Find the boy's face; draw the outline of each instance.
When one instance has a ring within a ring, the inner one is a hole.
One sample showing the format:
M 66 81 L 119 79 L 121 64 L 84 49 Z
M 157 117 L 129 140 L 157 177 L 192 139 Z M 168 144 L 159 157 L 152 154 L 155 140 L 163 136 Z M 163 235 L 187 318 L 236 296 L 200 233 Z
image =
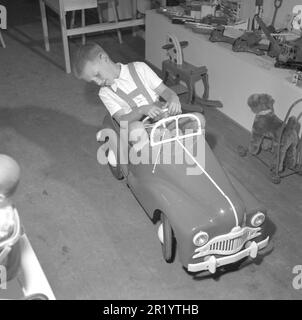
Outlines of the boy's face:
M 83 71 L 83 79 L 89 82 L 94 81 L 97 85 L 102 86 L 109 86 L 113 84 L 114 80 L 114 72 L 113 65 L 108 57 L 104 55 L 101 55 L 98 57 L 93 61 L 88 61 Z

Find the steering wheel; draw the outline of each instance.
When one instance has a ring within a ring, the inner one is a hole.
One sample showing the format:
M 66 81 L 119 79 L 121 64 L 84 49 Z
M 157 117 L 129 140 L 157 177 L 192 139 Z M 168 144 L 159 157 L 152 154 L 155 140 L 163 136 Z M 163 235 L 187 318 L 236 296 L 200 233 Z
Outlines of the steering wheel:
M 142 122 L 145 126 L 149 126 L 150 124 L 150 126 L 162 119 L 165 118 L 169 117 L 168 108 L 164 108 L 163 110 L 162 108 L 162 113 L 154 118 L 152 118 L 148 116 L 143 119 Z M 151 121 L 150 122 L 150 123 L 147 122 Z

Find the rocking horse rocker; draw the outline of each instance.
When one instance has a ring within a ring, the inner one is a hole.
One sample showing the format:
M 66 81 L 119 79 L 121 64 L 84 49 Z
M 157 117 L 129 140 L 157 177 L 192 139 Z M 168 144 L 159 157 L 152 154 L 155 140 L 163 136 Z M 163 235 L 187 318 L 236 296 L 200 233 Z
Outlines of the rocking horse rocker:
M 300 131 L 300 125 L 299 120 L 302 114 L 301 112 L 298 117 L 290 116 L 291 113 L 295 106 L 302 101 L 302 99 L 295 101 L 288 110 L 286 115 L 284 121 L 277 117 L 274 111 L 273 105 L 275 101 L 269 94 L 252 94 L 249 98 L 247 103 L 255 115 L 249 147 L 238 146 L 238 154 L 243 157 L 249 154 L 257 156 L 263 151 L 268 151 L 273 155 L 271 163 L 268 164 L 259 158 L 264 164 L 270 168 L 271 177 L 271 181 L 276 184 L 280 183 L 281 179 L 294 173 L 302 174 L 302 143 L 299 135 Z

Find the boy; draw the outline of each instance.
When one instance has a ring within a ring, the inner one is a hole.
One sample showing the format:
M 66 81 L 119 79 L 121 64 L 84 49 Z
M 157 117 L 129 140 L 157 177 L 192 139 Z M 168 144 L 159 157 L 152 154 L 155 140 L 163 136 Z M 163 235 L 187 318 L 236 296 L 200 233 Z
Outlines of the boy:
M 160 96 L 166 101 L 169 115 L 175 115 L 181 113 L 181 105 L 178 97 L 175 92 L 168 88 L 149 66 L 143 62 L 136 62 L 126 65 L 119 63 L 114 63 L 103 49 L 97 44 L 92 43 L 81 47 L 77 52 L 74 58 L 73 70 L 76 77 L 89 82 L 93 81 L 100 86 L 99 96 L 113 118 L 123 127 L 128 122 L 129 140 L 132 143 L 137 142 L 137 138 L 140 137 L 140 143 L 133 145 L 138 150 L 149 141 L 147 133 L 141 120 L 144 116 L 148 116 L 153 119 L 158 116 L 163 112 L 157 103 Z

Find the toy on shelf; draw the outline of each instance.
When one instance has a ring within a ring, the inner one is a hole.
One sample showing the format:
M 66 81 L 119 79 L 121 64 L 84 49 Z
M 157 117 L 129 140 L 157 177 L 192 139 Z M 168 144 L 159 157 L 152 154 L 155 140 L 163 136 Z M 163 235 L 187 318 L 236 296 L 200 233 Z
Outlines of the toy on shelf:
M 271 57 L 275 57 L 276 59 L 275 67 L 293 69 L 302 70 L 302 38 L 301 33 L 297 39 L 289 41 L 290 40 L 286 40 L 286 34 L 272 34 L 268 28 L 260 17 L 256 17 L 256 19 L 267 38 L 270 42 L 269 50 L 268 53 Z
M 233 45 L 234 41 L 235 43 L 235 38 L 228 36 L 224 35 L 225 29 L 225 27 L 223 26 L 216 26 L 218 27 L 214 28 L 210 35 L 209 40 L 212 42 L 223 42 L 228 43 Z
M 302 29 L 302 5 L 297 5 L 293 7 L 292 18 L 290 24 L 290 30 L 292 30 L 294 32 L 299 32 L 301 35 Z
M 262 19 L 263 13 L 263 0 L 256 0 L 256 4 L 255 2 L 256 7 L 256 11 L 254 16 L 252 20 L 251 26 L 251 30 L 253 31 L 256 30 L 260 30 L 260 27 L 255 18 L 257 16 L 261 17 Z
M 233 31 L 233 36 L 228 36 L 224 34 L 226 30 L 226 26 L 217 26 L 211 33 L 209 40 L 212 42 L 224 42 L 228 43 L 232 45 L 232 50 L 235 52 L 248 52 L 253 53 L 257 55 L 263 55 L 268 50 L 268 46 L 260 43 L 262 39 L 260 32 L 254 31 L 245 31 L 241 30 L 234 29 L 235 32 L 237 30 L 237 34 L 240 34 L 237 38 Z
M 228 17 L 230 21 L 234 22 L 240 19 L 240 11 L 241 3 L 236 1 L 222 0 L 220 0 L 220 10 L 224 15 Z
M 179 42 L 177 38 L 171 34 L 167 34 L 167 41 L 163 48 L 167 51 L 168 59 L 162 62 L 162 71 L 165 84 L 169 81 L 172 82 L 172 88 L 177 94 L 181 96 L 185 93 L 187 94 L 186 98 L 182 105 L 184 110 L 188 109 L 191 111 L 198 111 L 202 110 L 202 106 L 222 107 L 221 101 L 208 100 L 209 94 L 208 71 L 205 66 L 196 66 L 184 61 L 183 56 L 182 49 L 189 45 L 187 41 Z M 203 82 L 204 90 L 202 98 L 197 98 L 195 92 L 195 83 L 200 80 Z M 182 81 L 186 86 L 181 83 Z
M 268 46 L 264 44 L 261 43 L 262 39 L 262 37 L 261 33 L 255 30 L 256 31 L 247 31 L 243 33 L 243 35 L 236 39 L 233 44 L 232 49 L 233 51 L 238 52 L 248 52 L 253 53 L 257 55 L 264 55 L 266 51 L 267 53 L 268 47 Z
M 301 87 L 302 85 L 302 71 L 295 71 L 292 78 L 292 83 L 296 85 L 297 87 Z
M 283 121 L 274 113 L 274 100 L 269 94 L 252 94 L 248 100 L 248 105 L 255 115 L 249 147 L 248 149 L 242 146 L 238 146 L 238 152 L 240 156 L 246 156 L 248 153 L 257 157 L 262 151 L 267 151 L 271 153 L 272 158 L 269 164 L 258 158 L 270 168 L 271 179 L 273 183 L 277 184 L 281 182 L 281 179 L 293 173 L 302 174 L 301 149 L 300 126 L 299 122 L 301 114 L 297 117 L 290 115 L 295 106 L 302 101 L 302 99 L 295 101 L 289 109 Z
M 185 5 L 173 7 L 160 7 L 156 12 L 163 14 L 169 18 L 175 24 L 183 24 L 187 22 L 191 22 L 207 24 L 213 25 L 228 24 L 228 16 L 217 16 L 213 13 L 215 13 L 215 5 L 205 4 L 199 3 L 198 1 L 199 5 L 195 4 L 191 5 Z M 195 7 L 199 6 L 205 10 L 197 12 Z
M 192 22 L 185 22 L 185 26 L 191 28 L 193 32 L 207 35 L 211 33 L 213 29 L 213 26 L 207 24 Z
M 276 32 L 275 25 L 274 27 L 275 23 L 275 22 L 278 10 L 281 8 L 283 1 L 284 0 L 274 0 L 274 8 L 275 8 L 271 24 L 267 27 L 269 31 L 273 33 Z
M 234 38 L 234 34 L 238 34 L 238 38 L 248 27 L 248 21 L 239 21 L 233 25 L 225 25 L 224 23 L 220 23 L 212 24 L 207 21 L 203 19 L 201 20 L 204 22 L 194 22 L 186 21 L 184 25 L 191 28 L 193 32 L 204 34 L 211 34 L 215 29 L 219 29 L 219 28 L 224 31 L 226 29 L 229 31 L 227 32 L 232 34 L 232 38 Z M 220 35 L 217 36 L 220 37 Z
M 17 187 L 20 176 L 20 168 L 17 162 L 7 155 L 0 154 L 0 267 L 5 269 L 5 280 L 1 276 L 0 283 L 0 299 L 15 299 L 42 300 L 55 299 L 54 295 L 51 289 L 43 271 L 24 231 L 20 221 L 19 214 L 12 201 L 12 197 Z

